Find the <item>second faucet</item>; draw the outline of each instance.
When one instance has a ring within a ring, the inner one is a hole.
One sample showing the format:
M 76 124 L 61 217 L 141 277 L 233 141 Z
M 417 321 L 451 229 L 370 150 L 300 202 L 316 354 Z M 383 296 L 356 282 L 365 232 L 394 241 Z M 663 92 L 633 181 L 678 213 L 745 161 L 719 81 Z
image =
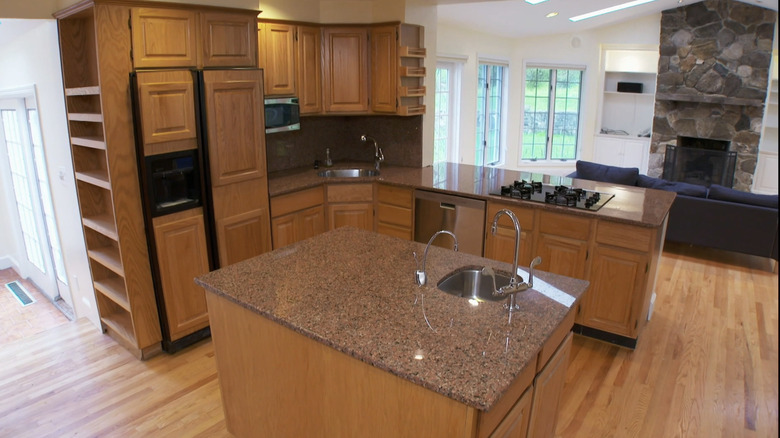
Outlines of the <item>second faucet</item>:
M 378 172 L 380 169 L 380 163 L 384 161 L 384 156 L 382 150 L 378 145 L 376 141 L 373 137 L 362 135 L 360 140 L 363 142 L 367 142 L 368 140 L 372 141 L 375 151 L 374 158 L 375 164 L 375 168 Z

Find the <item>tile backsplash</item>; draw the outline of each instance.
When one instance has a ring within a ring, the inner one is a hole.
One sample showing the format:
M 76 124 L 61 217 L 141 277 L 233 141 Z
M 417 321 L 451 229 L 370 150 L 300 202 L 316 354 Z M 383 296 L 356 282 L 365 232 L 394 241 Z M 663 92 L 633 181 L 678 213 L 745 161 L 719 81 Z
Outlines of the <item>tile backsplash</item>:
M 372 143 L 364 143 L 360 141 L 361 134 L 375 138 L 385 157 L 384 164 L 419 168 L 422 164 L 422 116 L 399 117 L 394 116 L 311 116 L 301 118 L 301 130 L 266 135 L 266 149 L 268 173 L 301 167 L 312 166 L 315 160 L 325 163 L 325 149 L 330 147 L 332 160 L 337 164 L 343 161 L 373 163 L 374 152 Z

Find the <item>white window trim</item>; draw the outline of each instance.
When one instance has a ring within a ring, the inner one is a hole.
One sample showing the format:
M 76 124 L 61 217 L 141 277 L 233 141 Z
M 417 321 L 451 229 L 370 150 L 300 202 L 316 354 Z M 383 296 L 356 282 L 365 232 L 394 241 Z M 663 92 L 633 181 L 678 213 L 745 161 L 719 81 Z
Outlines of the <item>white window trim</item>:
M 462 81 L 462 71 L 465 64 L 468 60 L 468 55 L 448 54 L 437 54 L 437 68 L 442 64 L 448 64 L 452 66 L 452 70 L 453 76 L 450 83 L 450 97 L 449 101 L 450 105 L 449 111 L 450 119 L 448 136 L 449 140 L 447 155 L 446 159 L 448 162 L 459 163 L 461 155 L 460 150 L 460 132 Z
M 583 90 L 581 90 L 580 101 L 580 123 L 578 123 L 578 131 L 577 136 L 578 140 L 574 159 L 570 160 L 554 160 L 550 159 L 538 160 L 523 159 L 522 154 L 524 117 L 525 113 L 524 108 L 524 104 L 526 84 L 526 72 L 528 68 L 540 68 L 559 69 L 582 70 L 582 87 L 585 85 L 588 72 L 587 65 L 583 64 L 577 64 L 557 63 L 530 59 L 523 61 L 521 95 L 523 99 L 522 105 L 523 109 L 520 112 L 520 134 L 518 140 L 518 166 L 524 166 L 535 165 L 547 167 L 570 167 L 581 155 L 583 129 L 582 116 L 583 103 L 584 97 Z
M 509 98 L 510 66 L 510 61 L 505 58 L 487 55 L 477 53 L 476 74 L 477 77 L 480 64 L 496 65 L 504 67 L 504 77 L 502 81 L 502 96 L 501 109 L 502 113 L 501 124 L 501 130 L 499 152 L 499 159 L 497 163 L 489 165 L 482 164 L 489 167 L 501 167 L 505 165 L 508 151 L 507 146 L 508 114 L 509 106 L 508 102 Z M 479 91 L 475 90 L 475 101 Z

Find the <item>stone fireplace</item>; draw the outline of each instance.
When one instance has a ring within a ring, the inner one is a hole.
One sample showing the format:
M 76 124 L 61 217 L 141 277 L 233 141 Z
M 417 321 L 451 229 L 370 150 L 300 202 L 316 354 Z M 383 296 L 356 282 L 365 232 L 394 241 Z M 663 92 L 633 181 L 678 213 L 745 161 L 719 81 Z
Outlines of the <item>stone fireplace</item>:
M 727 187 L 732 187 L 736 162 L 736 152 L 729 150 L 730 142 L 726 141 L 692 137 L 678 136 L 676 145 L 666 144 L 663 172 L 663 179 L 670 181 L 679 181 L 706 186 L 716 184 Z
M 733 173 L 733 188 L 749 192 L 755 170 L 767 91 L 775 22 L 777 15 L 775 11 L 731 0 L 707 0 L 684 7 L 663 11 L 661 25 L 660 52 L 653 126 L 648 174 L 659 178 L 664 174 L 668 146 L 679 159 L 680 149 L 677 138 L 696 138 L 727 142 L 727 151 L 736 155 Z M 709 185 L 722 175 L 708 175 L 693 183 Z

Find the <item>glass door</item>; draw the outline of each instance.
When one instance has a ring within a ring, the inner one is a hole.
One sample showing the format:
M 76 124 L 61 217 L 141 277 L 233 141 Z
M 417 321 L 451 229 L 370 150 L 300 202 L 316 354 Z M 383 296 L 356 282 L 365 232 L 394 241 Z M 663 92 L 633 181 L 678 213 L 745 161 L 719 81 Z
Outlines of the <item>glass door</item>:
M 0 93 L 0 143 L 10 174 L 18 222 L 19 240 L 26 256 L 18 258 L 20 274 L 31 279 L 50 299 L 55 300 L 60 297 L 60 290 L 66 291 L 67 280 L 51 196 L 41 132 L 34 93 L 30 92 L 19 96 L 5 97 Z

